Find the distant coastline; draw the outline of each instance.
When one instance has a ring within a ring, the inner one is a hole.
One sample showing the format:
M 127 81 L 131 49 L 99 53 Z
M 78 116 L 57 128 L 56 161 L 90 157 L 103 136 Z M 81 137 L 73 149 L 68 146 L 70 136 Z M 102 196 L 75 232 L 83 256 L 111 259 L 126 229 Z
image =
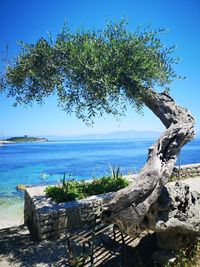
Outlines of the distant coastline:
M 2 140 L 1 139 L 0 144 L 9 144 L 14 143 L 29 142 L 46 142 L 50 141 L 46 138 L 32 137 L 28 137 L 26 134 L 25 136 L 15 137 L 8 138 L 4 140 Z

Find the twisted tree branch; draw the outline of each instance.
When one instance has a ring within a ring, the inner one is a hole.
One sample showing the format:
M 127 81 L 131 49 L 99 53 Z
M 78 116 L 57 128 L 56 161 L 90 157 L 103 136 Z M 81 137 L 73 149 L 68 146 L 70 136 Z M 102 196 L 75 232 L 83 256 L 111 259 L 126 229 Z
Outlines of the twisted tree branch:
M 147 229 L 151 223 L 148 217 L 148 223 L 145 219 L 147 220 L 146 216 L 149 210 L 158 198 L 164 185 L 168 182 L 171 175 L 179 152 L 182 147 L 194 137 L 194 119 L 188 110 L 177 105 L 173 99 L 166 93 L 155 93 L 152 89 L 148 89 L 143 99 L 145 104 L 163 123 L 167 128 L 154 145 L 149 148 L 148 158 L 146 163 L 137 177 L 136 182 L 130 186 L 117 192 L 102 214 L 102 219 L 104 222 L 117 224 L 121 229 L 131 235 L 132 235 Z

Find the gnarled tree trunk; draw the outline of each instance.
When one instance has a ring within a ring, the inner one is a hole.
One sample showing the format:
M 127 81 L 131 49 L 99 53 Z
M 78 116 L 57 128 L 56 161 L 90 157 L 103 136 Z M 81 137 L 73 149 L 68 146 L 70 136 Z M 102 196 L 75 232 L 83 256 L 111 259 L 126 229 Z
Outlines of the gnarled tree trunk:
M 148 89 L 143 99 L 143 101 L 148 108 L 160 119 L 167 128 L 154 145 L 149 148 L 148 160 L 147 161 L 137 178 L 134 184 L 117 192 L 102 214 L 102 221 L 109 223 L 113 223 L 119 226 L 121 230 L 132 236 L 144 230 L 153 228 L 152 224 L 155 224 L 155 217 L 153 213 L 158 211 L 152 208 L 154 203 L 157 201 L 163 187 L 168 181 L 171 174 L 179 152 L 183 145 L 190 141 L 194 136 L 194 119 L 187 109 L 178 106 L 172 98 L 166 93 L 157 93 L 151 89 Z

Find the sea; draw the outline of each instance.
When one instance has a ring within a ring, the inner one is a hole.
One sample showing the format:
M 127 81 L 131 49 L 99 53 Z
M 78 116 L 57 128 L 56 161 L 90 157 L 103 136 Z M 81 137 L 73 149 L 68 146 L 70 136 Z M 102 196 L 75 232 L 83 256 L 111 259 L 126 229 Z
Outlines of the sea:
M 23 192 L 16 189 L 17 185 L 22 184 L 26 186 L 30 186 L 52 184 L 58 183 L 65 175 L 66 179 L 86 180 L 112 174 L 110 168 L 115 168 L 120 167 L 121 174 L 131 174 L 138 173 L 147 159 L 148 148 L 157 140 L 153 139 L 133 139 L 97 140 L 73 140 L 59 141 L 20 143 L 7 144 L 0 147 L 0 206 L 3 198 L 7 200 L 19 199 L 23 199 Z M 185 145 L 177 159 L 177 165 L 181 164 L 200 163 L 200 137 Z

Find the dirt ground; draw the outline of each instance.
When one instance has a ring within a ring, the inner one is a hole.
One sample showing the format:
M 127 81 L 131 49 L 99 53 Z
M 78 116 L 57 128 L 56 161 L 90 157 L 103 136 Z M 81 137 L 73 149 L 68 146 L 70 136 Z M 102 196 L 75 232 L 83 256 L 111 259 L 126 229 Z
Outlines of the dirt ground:
M 27 228 L 22 225 L 21 226 L 8 228 L 0 230 L 0 267 L 14 266 L 18 267 L 19 266 L 35 266 L 39 267 L 54 266 L 63 266 L 59 265 L 59 261 L 61 261 L 66 258 L 67 254 L 65 244 L 60 240 L 52 242 L 47 241 L 37 242 L 32 239 Z

